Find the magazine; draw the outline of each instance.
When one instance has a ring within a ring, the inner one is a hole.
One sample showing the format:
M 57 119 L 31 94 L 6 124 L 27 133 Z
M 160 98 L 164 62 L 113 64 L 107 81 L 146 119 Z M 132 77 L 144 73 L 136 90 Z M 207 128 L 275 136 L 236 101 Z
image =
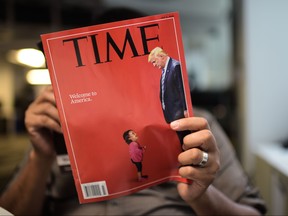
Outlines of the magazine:
M 169 123 L 173 120 L 193 115 L 188 78 L 186 68 L 179 17 L 177 12 L 163 14 L 61 31 L 41 35 L 45 55 L 55 96 L 68 155 L 80 203 L 85 203 L 105 200 L 127 195 L 152 186 L 168 181 L 189 182 L 178 174 L 179 163 L 178 156 L 182 151 L 181 140 L 185 134 L 176 132 L 171 129 Z M 67 157 L 63 161 L 67 171 Z

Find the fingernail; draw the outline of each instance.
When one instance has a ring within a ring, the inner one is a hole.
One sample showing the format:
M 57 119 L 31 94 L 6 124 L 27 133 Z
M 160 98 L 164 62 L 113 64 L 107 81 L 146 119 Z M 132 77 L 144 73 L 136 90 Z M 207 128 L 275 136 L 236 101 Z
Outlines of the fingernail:
M 174 121 L 170 123 L 170 125 L 172 129 L 175 129 L 179 128 L 179 121 Z

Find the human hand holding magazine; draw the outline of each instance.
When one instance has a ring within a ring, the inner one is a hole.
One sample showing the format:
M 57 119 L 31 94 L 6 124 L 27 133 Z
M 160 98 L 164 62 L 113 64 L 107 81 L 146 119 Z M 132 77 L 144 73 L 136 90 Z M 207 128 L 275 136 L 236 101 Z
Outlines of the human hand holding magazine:
M 181 177 L 178 173 L 179 164 L 178 155 L 182 151 L 181 144 L 186 132 L 177 133 L 171 129 L 169 123 L 177 119 L 193 115 L 181 33 L 179 17 L 178 13 L 163 14 L 86 27 L 51 33 L 41 35 L 42 41 L 53 88 L 59 113 L 65 141 L 80 203 L 95 202 L 130 194 L 148 187 L 172 180 L 187 182 L 188 180 Z

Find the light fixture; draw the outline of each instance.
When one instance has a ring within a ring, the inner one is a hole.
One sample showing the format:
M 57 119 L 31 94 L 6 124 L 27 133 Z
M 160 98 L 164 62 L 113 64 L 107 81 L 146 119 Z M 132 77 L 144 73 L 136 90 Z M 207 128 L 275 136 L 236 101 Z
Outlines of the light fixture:
M 7 55 L 8 60 L 13 63 L 16 64 L 20 64 L 35 68 L 41 68 L 45 67 L 45 58 L 42 52 L 39 50 L 32 48 L 23 48 L 25 49 L 14 50 L 10 50 Z
M 27 72 L 26 77 L 27 82 L 32 85 L 47 85 L 51 84 L 51 82 L 48 69 L 32 69 Z

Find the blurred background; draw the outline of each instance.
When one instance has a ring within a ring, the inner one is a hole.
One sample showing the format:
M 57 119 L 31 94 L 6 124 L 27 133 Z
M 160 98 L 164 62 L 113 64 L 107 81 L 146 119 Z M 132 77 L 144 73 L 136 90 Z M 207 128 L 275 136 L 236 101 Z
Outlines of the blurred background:
M 246 171 L 261 191 L 268 205 L 269 213 L 276 215 L 288 215 L 288 209 L 288 152 L 287 148 L 288 138 L 288 101 L 285 95 L 288 91 L 287 51 L 288 47 L 288 0 L 160 0 L 156 1 L 148 0 L 40 0 L 0 0 L 0 163 L 0 186 L 3 187 L 13 173 L 29 144 L 24 125 L 24 117 L 26 108 L 39 92 L 50 81 L 43 56 L 37 52 L 37 44 L 40 40 L 40 34 L 66 29 L 85 26 L 93 24 L 93 20 L 102 12 L 110 7 L 123 6 L 137 9 L 149 15 L 174 11 L 178 11 L 180 15 L 193 106 L 203 107 L 213 113 L 233 142 L 237 154 Z

